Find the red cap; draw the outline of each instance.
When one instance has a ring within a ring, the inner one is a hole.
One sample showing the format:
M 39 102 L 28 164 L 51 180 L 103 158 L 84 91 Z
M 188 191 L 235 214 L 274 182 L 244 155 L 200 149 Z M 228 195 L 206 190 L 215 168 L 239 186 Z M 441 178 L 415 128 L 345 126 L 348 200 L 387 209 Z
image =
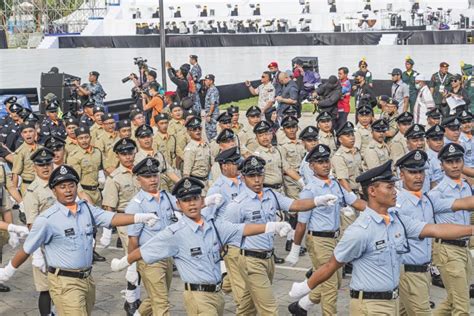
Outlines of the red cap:
M 164 95 L 167 96 L 173 96 L 177 93 L 174 91 L 166 91 Z
M 274 61 L 273 61 L 269 63 L 267 67 L 268 68 L 278 68 L 278 63 Z

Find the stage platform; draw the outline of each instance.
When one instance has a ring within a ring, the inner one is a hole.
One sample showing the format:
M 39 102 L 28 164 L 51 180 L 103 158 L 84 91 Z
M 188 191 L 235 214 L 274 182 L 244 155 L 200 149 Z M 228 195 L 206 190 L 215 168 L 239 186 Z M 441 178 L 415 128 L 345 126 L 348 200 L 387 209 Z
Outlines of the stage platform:
M 296 33 L 232 34 L 170 35 L 166 36 L 166 47 L 241 47 L 264 46 L 307 46 L 330 45 L 378 45 L 383 35 L 393 34 L 399 40 L 399 44 L 418 45 L 461 44 L 466 44 L 468 33 L 472 30 L 457 30 L 453 31 L 386 31 L 382 32 L 314 33 Z M 57 48 L 63 48 L 148 48 L 160 46 L 160 35 L 134 35 L 132 36 L 58 36 Z

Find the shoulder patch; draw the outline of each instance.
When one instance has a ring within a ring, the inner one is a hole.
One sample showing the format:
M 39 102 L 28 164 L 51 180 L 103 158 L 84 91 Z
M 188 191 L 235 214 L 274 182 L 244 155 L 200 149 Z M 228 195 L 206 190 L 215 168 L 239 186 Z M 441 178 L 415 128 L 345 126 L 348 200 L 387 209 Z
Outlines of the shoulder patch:
M 181 220 L 177 222 L 169 226 L 168 226 L 167 230 L 168 229 L 174 234 L 178 231 L 185 228 L 186 227 L 186 223 L 183 221 Z
M 372 219 L 369 215 L 365 215 L 363 216 L 359 216 L 359 217 L 354 223 L 354 224 L 363 228 L 363 229 L 367 229 L 369 225 L 372 220 Z

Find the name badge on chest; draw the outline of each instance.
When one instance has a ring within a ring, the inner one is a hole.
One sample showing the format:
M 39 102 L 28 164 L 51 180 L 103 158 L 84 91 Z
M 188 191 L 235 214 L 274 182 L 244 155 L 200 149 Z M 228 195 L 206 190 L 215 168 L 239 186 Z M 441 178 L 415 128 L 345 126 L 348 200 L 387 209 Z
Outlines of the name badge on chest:
M 375 242 L 375 246 L 376 250 L 381 250 L 387 247 L 385 240 L 380 240 Z
M 195 247 L 197 248 L 191 248 L 190 251 L 192 257 L 200 255 L 202 255 L 202 251 L 200 247 Z
M 75 234 L 74 228 L 71 228 L 64 230 L 66 238 L 67 237 L 72 236 L 76 235 Z

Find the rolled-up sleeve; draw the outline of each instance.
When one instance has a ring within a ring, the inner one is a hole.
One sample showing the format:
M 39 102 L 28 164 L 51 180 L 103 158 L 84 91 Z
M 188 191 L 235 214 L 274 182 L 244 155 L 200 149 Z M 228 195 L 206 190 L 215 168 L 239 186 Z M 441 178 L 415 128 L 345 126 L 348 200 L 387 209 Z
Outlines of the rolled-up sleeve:
M 418 239 L 423 229 L 427 223 L 425 222 L 420 221 L 414 218 L 400 214 L 399 216 L 401 221 L 405 227 L 407 236 L 407 238 L 416 239 Z
M 224 245 L 230 243 L 237 244 L 241 243 L 243 236 L 243 231 L 246 224 L 235 224 L 225 220 L 218 220 L 214 223 Z
M 173 257 L 177 254 L 179 250 L 178 243 L 178 239 L 168 227 L 154 236 L 150 240 L 140 247 L 141 257 L 147 264 L 151 264 L 161 260 L 165 258 Z
M 354 226 L 350 226 L 344 233 L 342 238 L 336 246 L 334 251 L 334 255 L 337 261 L 341 263 L 347 263 L 352 261 L 362 256 L 365 251 L 367 246 L 366 237 L 366 233 L 362 231 Z

